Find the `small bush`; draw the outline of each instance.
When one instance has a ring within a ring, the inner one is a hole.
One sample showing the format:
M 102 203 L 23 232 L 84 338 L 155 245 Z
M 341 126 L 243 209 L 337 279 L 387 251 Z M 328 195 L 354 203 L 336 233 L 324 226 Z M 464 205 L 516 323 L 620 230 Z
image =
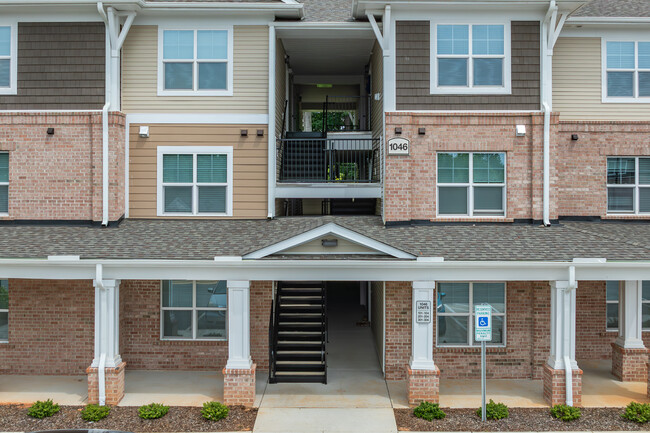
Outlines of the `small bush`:
M 96 404 L 89 404 L 81 411 L 81 415 L 83 420 L 92 422 L 96 422 L 101 420 L 105 418 L 109 415 L 110 411 L 110 407 L 106 406 L 100 406 Z
M 225 405 L 219 402 L 211 401 L 213 402 L 205 402 L 201 411 L 202 416 L 207 420 L 214 421 L 218 421 L 227 417 L 229 413 L 229 408 Z
M 508 407 L 502 403 L 495 403 L 491 398 L 486 405 L 486 419 L 491 420 L 497 420 L 509 417 Z M 482 408 L 477 409 L 477 414 L 480 418 L 482 415 Z
M 36 401 L 29 409 L 27 414 L 31 417 L 41 419 L 52 416 L 57 413 L 60 409 L 59 405 L 54 403 L 51 399 L 44 401 Z
M 625 412 L 621 415 L 625 419 L 639 423 L 647 423 L 650 419 L 650 404 L 646 403 L 642 404 L 640 403 L 632 402 L 625 408 Z
M 570 421 L 578 419 L 581 417 L 581 411 L 579 408 L 570 406 L 563 404 L 557 404 L 550 409 L 550 412 L 553 417 L 560 419 L 564 421 Z
M 424 419 L 428 421 L 432 421 L 434 419 L 444 419 L 446 415 L 444 411 L 440 409 L 439 404 L 435 403 L 431 403 L 424 401 L 422 401 L 419 406 L 415 408 L 413 412 L 416 417 Z
M 152 404 L 142 406 L 138 409 L 138 413 L 140 418 L 145 419 L 157 419 L 162 417 L 169 412 L 169 407 L 162 404 L 156 403 L 150 403 Z

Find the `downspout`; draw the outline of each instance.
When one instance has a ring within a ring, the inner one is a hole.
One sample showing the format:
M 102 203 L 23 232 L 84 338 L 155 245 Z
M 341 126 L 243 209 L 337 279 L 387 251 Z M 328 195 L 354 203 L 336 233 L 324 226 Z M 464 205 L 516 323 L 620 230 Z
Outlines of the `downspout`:
M 109 113 L 111 97 L 112 93 L 111 88 L 112 84 L 111 79 L 113 58 L 109 57 L 109 64 L 105 69 L 105 104 L 102 110 L 102 224 L 104 227 L 108 226 L 109 218 L 108 204 L 109 200 L 108 188 L 109 184 L 108 168 L 109 154 Z M 108 17 L 103 8 L 103 3 L 98 1 L 97 8 L 106 28 L 107 46 L 110 50 L 112 46 L 111 31 Z
M 566 404 L 568 406 L 573 406 L 572 367 L 571 358 L 568 353 L 571 346 L 571 333 L 564 332 L 564 349 L 565 384 Z M 577 282 L 575 276 L 575 266 L 569 266 L 569 283 L 567 288 L 565 289 L 566 293 L 569 293 L 577 288 Z M 564 326 L 573 326 L 573 324 L 569 322 L 571 307 L 570 303 L 565 303 L 564 310 Z
M 106 402 L 106 383 L 105 374 L 106 354 L 100 340 L 99 345 L 101 352 L 99 355 L 98 374 L 98 398 L 100 406 L 105 406 Z M 106 289 L 103 283 L 103 264 L 96 264 L 96 285 L 99 289 L 100 293 L 105 291 Z M 100 302 L 100 307 L 102 310 L 101 318 L 103 318 L 107 316 L 107 307 L 105 302 L 101 302 L 101 293 L 96 302 Z M 101 319 L 100 318 L 100 333 L 99 338 L 102 338 L 105 331 L 104 327 L 101 323 Z
M 268 195 L 267 199 L 268 215 L 268 219 L 273 219 L 275 216 L 275 188 L 277 180 L 276 163 L 276 111 L 276 31 L 272 22 L 269 26 L 269 39 L 268 86 L 268 174 Z
M 542 104 L 544 113 L 543 138 L 543 225 L 547 227 L 551 225 L 550 220 L 550 162 L 550 109 L 548 104 L 545 100 Z

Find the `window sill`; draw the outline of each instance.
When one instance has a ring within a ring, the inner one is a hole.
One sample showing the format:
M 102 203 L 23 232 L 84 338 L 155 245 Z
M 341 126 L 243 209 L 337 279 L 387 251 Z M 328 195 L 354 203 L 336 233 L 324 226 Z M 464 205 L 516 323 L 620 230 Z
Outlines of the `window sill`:
M 628 97 L 615 97 L 611 98 L 607 97 L 602 99 L 602 103 L 621 104 L 650 104 L 650 97 L 642 97 L 638 98 Z
M 437 346 L 435 347 L 435 351 L 439 353 L 460 353 L 469 351 L 472 352 L 481 352 L 481 345 L 475 346 Z M 508 351 L 507 345 L 487 345 L 485 350 L 489 353 L 493 353 L 497 352 L 500 353 L 504 353 Z M 435 356 L 434 359 L 435 362 Z
M 178 91 L 162 90 L 157 91 L 157 96 L 164 97 L 204 97 L 227 96 L 233 96 L 233 90 L 225 90 L 203 91 L 190 91 L 182 90 Z
M 490 88 L 477 88 L 455 87 L 443 88 L 437 87 L 433 87 L 429 90 L 431 95 L 469 95 L 467 96 L 476 95 L 511 95 L 512 93 L 511 89 L 506 87 L 500 88 L 488 87 Z
M 15 88 L 0 88 L 0 95 L 17 95 L 17 89 Z
M 227 338 L 202 339 L 195 339 L 175 338 L 161 338 L 160 341 L 163 342 L 172 342 L 170 343 L 177 342 L 187 343 L 200 342 L 228 342 Z
M 157 216 L 160 217 L 184 217 L 191 218 L 214 217 L 232 217 L 233 215 L 229 213 L 202 213 L 198 214 L 178 213 L 158 213 Z

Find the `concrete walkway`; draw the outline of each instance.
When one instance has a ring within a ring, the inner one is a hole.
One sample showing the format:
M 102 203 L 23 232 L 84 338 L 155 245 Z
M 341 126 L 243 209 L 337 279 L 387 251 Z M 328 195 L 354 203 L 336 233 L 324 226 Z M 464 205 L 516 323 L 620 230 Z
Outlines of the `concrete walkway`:
M 30 375 L 0 375 L 0 402 L 3 404 L 30 404 L 38 400 L 44 400 L 51 399 L 55 402 L 62 405 L 82 405 L 86 403 L 88 393 L 87 376 L 52 376 Z

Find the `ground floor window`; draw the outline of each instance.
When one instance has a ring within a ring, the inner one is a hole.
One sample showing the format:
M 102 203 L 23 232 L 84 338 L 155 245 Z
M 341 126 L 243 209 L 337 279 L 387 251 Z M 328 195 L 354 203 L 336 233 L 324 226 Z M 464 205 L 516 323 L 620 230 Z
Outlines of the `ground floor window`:
M 609 331 L 617 331 L 619 326 L 619 283 L 624 283 L 617 281 L 606 281 L 606 329 Z M 642 325 L 643 331 L 650 331 L 650 281 L 642 281 L 642 293 L 641 297 L 642 307 Z
M 474 339 L 474 304 L 490 303 L 492 309 L 493 326 L 492 341 L 487 344 L 499 345 L 505 345 L 506 293 L 506 283 L 486 282 L 479 283 L 464 282 L 460 283 L 438 283 L 437 288 L 437 346 L 473 346 L 479 344 Z
M 226 281 L 174 281 L 162 281 L 161 300 L 161 335 L 163 339 L 185 339 L 189 340 L 226 339 L 227 289 Z
M 9 307 L 8 296 L 8 280 L 0 280 L 0 341 L 8 341 L 8 311 Z

